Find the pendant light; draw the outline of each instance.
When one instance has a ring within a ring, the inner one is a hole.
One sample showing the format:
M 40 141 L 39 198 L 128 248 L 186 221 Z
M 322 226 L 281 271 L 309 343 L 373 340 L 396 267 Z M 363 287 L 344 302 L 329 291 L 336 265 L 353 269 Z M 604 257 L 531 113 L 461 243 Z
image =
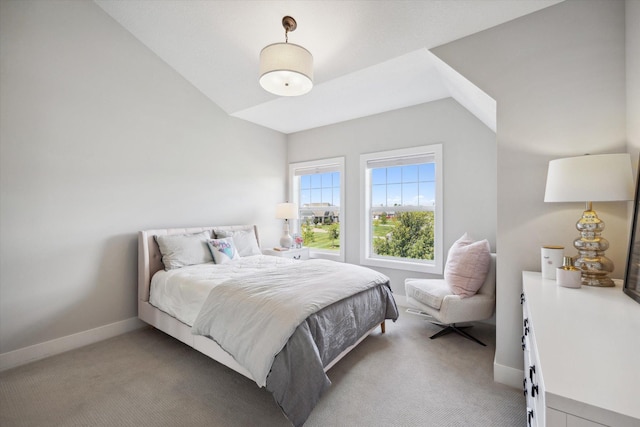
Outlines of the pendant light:
M 309 92 L 313 86 L 313 58 L 310 52 L 303 47 L 292 43 L 288 43 L 288 33 L 296 30 L 297 24 L 294 18 L 285 15 L 282 20 L 282 24 L 285 30 L 285 42 L 272 44 L 263 48 L 260 54 L 260 74 L 259 81 L 261 86 L 269 92 L 281 96 L 298 96 Z

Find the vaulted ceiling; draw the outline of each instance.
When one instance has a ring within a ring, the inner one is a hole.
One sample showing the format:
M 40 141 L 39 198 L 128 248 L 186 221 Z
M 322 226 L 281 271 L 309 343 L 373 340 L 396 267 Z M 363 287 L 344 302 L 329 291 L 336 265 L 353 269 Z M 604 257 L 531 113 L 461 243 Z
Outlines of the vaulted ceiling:
M 452 96 L 495 131 L 495 104 L 484 94 L 432 54 L 429 49 L 517 18 L 555 4 L 563 0 L 434 0 L 412 1 L 336 1 L 150 0 L 94 0 L 101 8 L 228 114 L 287 134 Z M 259 51 L 268 44 L 285 41 L 281 20 L 284 15 L 292 15 L 298 23 L 297 30 L 289 34 L 289 41 L 306 47 L 314 55 L 314 89 L 304 96 L 280 98 L 265 91 L 258 84 Z

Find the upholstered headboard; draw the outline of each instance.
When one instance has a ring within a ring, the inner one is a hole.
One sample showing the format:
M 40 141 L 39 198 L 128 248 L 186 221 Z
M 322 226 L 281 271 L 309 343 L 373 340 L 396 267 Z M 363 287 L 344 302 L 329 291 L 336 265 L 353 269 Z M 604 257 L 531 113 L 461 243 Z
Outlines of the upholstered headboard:
M 162 257 L 154 236 L 161 235 L 169 235 L 198 233 L 203 231 L 224 230 L 230 231 L 249 230 L 254 230 L 259 246 L 259 239 L 257 226 L 253 225 L 235 225 L 233 226 L 215 226 L 184 228 L 159 229 L 155 230 L 140 231 L 138 235 L 138 295 L 140 300 L 145 301 L 149 300 L 150 287 L 151 279 L 156 272 L 163 269 Z

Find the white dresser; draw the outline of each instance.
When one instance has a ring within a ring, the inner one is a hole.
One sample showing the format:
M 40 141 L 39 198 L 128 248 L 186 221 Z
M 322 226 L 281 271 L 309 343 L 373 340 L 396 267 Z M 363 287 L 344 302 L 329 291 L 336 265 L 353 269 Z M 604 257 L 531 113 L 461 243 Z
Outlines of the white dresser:
M 622 292 L 620 281 L 616 281 L 616 288 L 597 288 L 583 286 L 577 289 L 559 287 L 554 280 L 543 280 L 539 272 L 523 272 L 523 334 L 522 341 L 525 365 L 524 391 L 527 397 L 527 425 L 534 426 L 559 427 L 640 426 L 640 305 Z

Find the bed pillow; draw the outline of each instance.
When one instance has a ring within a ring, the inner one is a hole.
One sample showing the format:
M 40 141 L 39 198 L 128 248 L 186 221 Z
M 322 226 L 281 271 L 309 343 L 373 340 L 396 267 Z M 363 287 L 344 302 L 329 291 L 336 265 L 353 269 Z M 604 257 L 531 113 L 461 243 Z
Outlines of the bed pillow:
M 489 271 L 491 259 L 489 242 L 485 240 L 474 242 L 466 233 L 453 244 L 449 251 L 444 273 L 444 278 L 454 294 L 458 295 L 462 298 L 474 296 L 483 284 Z
M 227 237 L 228 238 L 216 239 L 212 239 L 207 241 L 210 251 L 216 264 L 224 264 L 236 259 L 240 258 L 234 244 L 233 238 Z
M 209 263 L 214 262 L 211 253 L 207 246 L 207 242 L 211 237 L 209 232 L 203 230 L 203 232 L 192 234 L 170 235 L 160 235 L 154 236 L 160 250 L 165 270 L 169 270 L 197 264 Z
M 257 239 L 253 228 L 249 230 L 214 230 L 217 238 L 224 238 L 231 237 L 240 257 L 255 255 L 260 255 L 261 251 L 258 245 Z

